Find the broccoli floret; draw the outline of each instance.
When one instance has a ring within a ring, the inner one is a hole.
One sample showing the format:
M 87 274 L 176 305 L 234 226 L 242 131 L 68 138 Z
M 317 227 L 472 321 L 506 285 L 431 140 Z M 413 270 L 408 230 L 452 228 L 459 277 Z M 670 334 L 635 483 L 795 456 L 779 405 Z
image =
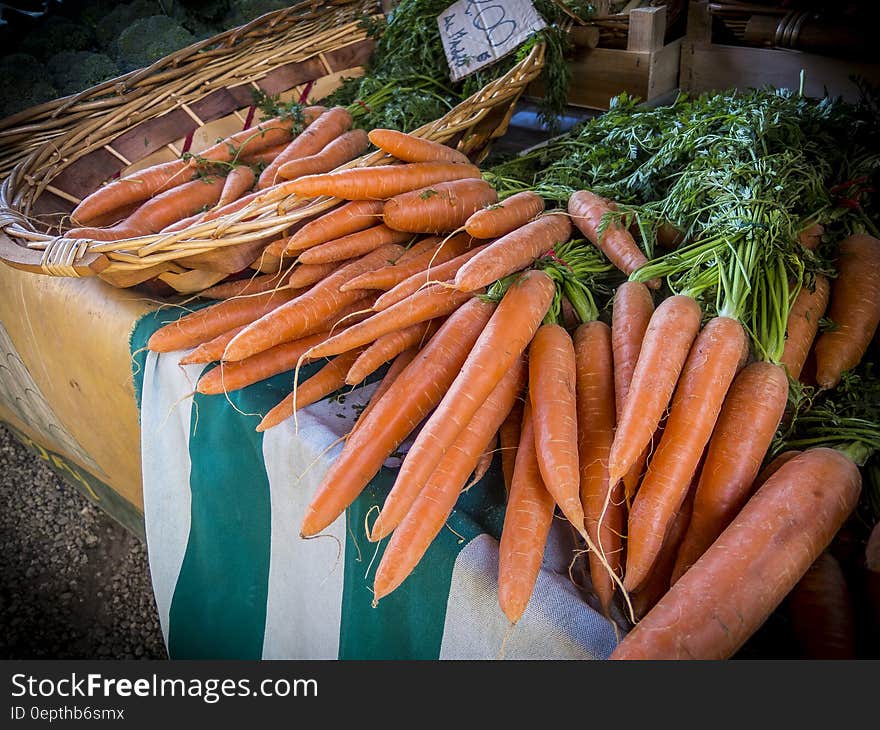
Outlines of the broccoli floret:
M 95 32 L 99 45 L 101 49 L 112 53 L 119 36 L 137 20 L 161 14 L 164 12 L 157 0 L 134 0 L 133 2 L 116 4 L 106 15 L 97 22 Z
M 49 16 L 38 27 L 24 37 L 19 46 L 21 52 L 30 54 L 37 58 L 44 60 L 61 50 L 75 51 L 88 49 L 93 45 L 94 37 L 91 29 L 84 25 L 60 16 Z
M 5 117 L 32 106 L 57 98 L 58 92 L 49 81 L 46 67 L 33 56 L 21 52 L 0 58 L 0 78 L 4 79 L 0 87 L 0 117 Z
M 115 62 L 106 55 L 87 51 L 63 51 L 50 58 L 47 63 L 50 79 L 61 95 L 73 94 L 83 90 L 119 75 L 119 70 Z
M 224 26 L 228 28 L 239 26 L 244 24 L 266 13 L 289 6 L 291 3 L 281 0 L 231 0 L 229 11 L 224 18 Z
M 159 59 L 194 42 L 194 36 L 173 19 L 166 16 L 153 16 L 137 20 L 120 34 L 117 44 L 118 52 L 117 59 L 123 72 L 147 66 Z

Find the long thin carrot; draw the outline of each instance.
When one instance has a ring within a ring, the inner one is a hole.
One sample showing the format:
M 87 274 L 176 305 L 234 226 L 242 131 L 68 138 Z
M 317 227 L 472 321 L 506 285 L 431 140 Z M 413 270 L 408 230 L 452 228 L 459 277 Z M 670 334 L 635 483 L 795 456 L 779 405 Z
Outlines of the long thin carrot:
M 222 282 L 200 292 L 198 297 L 219 300 L 228 299 L 237 296 L 262 293 L 283 287 L 288 284 L 284 281 L 287 271 L 279 271 L 235 280 Z M 292 289 L 301 287 L 289 287 Z
M 295 293 L 285 290 L 278 290 L 251 297 L 241 297 L 220 302 L 188 314 L 176 321 L 163 326 L 152 334 L 147 343 L 148 349 L 155 352 L 167 352 L 194 347 L 234 328 L 252 323 L 265 314 L 293 299 Z
M 676 659 L 719 660 L 731 657 L 776 608 L 830 542 L 855 507 L 861 490 L 861 477 L 855 464 L 840 452 L 826 448 L 814 448 L 787 462 L 747 503 L 738 516 L 705 553 L 612 652 L 610 659 Z
M 335 357 L 311 377 L 299 384 L 298 387 L 267 413 L 256 427 L 256 432 L 262 432 L 279 424 L 292 416 L 295 412 L 315 403 L 336 391 L 344 385 L 345 374 L 358 354 L 358 351 L 352 351 Z
M 646 286 L 640 282 L 626 281 L 621 284 L 615 292 L 612 308 L 612 323 L 611 330 L 613 354 L 615 402 L 616 419 L 621 419 L 632 379 L 649 323 L 654 310 L 654 305 L 650 292 Z M 631 502 L 641 477 L 648 451 L 647 446 L 630 469 L 623 476 L 624 488 L 627 501 Z
M 816 274 L 814 289 L 802 288 L 792 305 L 787 324 L 787 334 L 783 352 L 779 363 L 784 366 L 793 380 L 799 378 L 819 329 L 820 320 L 824 316 L 829 300 L 830 286 L 827 278 L 820 274 Z
M 209 340 L 200 344 L 191 352 L 179 360 L 179 365 L 200 364 L 206 364 L 219 361 L 223 351 L 228 343 L 239 332 L 247 325 L 240 325 Z
M 746 342 L 745 330 L 737 320 L 718 315 L 705 325 L 695 341 L 682 371 L 662 437 L 634 500 L 629 515 L 626 565 L 624 587 L 628 590 L 635 590 L 647 577 L 659 551 L 664 537 L 685 496 L 704 449 L 710 438 L 726 395 L 741 362 Z
M 504 376 L 438 464 L 410 509 L 392 536 L 379 564 L 374 582 L 374 604 L 397 588 L 417 565 L 451 513 L 461 491 L 523 386 L 525 368 L 521 358 Z
M 238 165 L 227 175 L 223 189 L 215 208 L 220 208 L 238 199 L 252 188 L 256 178 L 253 169 L 246 165 Z
M 464 224 L 465 232 L 476 238 L 497 238 L 505 235 L 525 225 L 542 213 L 545 207 L 543 197 L 532 191 L 524 191 L 505 198 L 502 202 L 489 205 L 473 213 Z
M 242 130 L 197 153 L 196 158 L 217 162 L 230 162 L 236 158 L 241 158 L 272 147 L 290 140 L 293 135 L 294 119 L 278 117 L 262 121 L 257 125 Z M 308 127 L 326 111 L 325 107 L 317 105 L 302 108 L 301 113 L 302 124 Z
M 355 362 L 346 377 L 346 383 L 352 385 L 359 383 L 383 364 L 393 359 L 402 352 L 413 347 L 419 347 L 433 335 L 439 323 L 436 319 L 427 322 L 414 324 L 399 330 L 388 333 L 378 338 L 362 352 L 360 356 Z
M 548 275 L 537 269 L 524 274 L 510 286 L 442 401 L 423 427 L 404 459 L 395 482 L 371 531 L 370 539 L 374 541 L 389 535 L 409 509 L 426 480 L 450 446 L 507 371 L 525 350 L 549 308 L 555 291 L 555 285 Z
M 587 190 L 581 190 L 571 195 L 568 202 L 568 210 L 573 222 L 588 240 L 599 248 L 618 269 L 629 275 L 648 261 L 629 232 L 618 221 L 610 221 L 600 234 L 603 216 L 612 214 L 615 210 L 615 204 Z M 660 282 L 655 278 L 646 283 L 652 289 L 659 289 Z
M 837 275 L 831 285 L 831 298 L 828 316 L 835 327 L 823 332 L 816 341 L 815 348 L 817 370 L 816 381 L 823 388 L 835 387 L 844 373 L 859 364 L 880 323 L 880 240 L 869 235 L 857 234 L 849 237 L 840 243 L 838 259 L 836 263 Z
M 324 264 L 298 264 L 291 270 L 287 279 L 287 285 L 293 288 L 305 287 L 323 280 L 335 271 L 352 262 L 349 260 L 338 262 L 331 262 Z
M 788 450 L 779 454 L 766 465 L 758 474 L 752 487 L 752 492 L 756 491 L 786 463 L 791 460 L 802 452 L 799 450 Z
M 506 419 L 499 429 L 499 447 L 501 454 L 501 460 L 505 491 L 509 496 L 515 465 L 517 452 L 523 426 L 525 399 L 519 398 L 515 403 Z
M 367 405 L 361 412 L 351 430 L 346 438 L 349 438 L 354 431 L 365 421 L 369 413 L 390 388 L 402 372 L 412 361 L 419 352 L 418 348 L 412 347 L 399 354 L 394 360 L 389 367 L 379 384 L 374 391 Z
M 358 300 L 363 295 L 360 291 L 339 292 L 341 284 L 364 271 L 380 266 L 400 255 L 404 250 L 399 246 L 388 244 L 339 269 L 294 299 L 251 324 L 231 341 L 224 352 L 223 360 L 240 360 L 284 342 L 295 339 L 311 327 Z
M 352 114 L 343 107 L 334 107 L 325 111 L 313 122 L 306 127 L 262 172 L 257 184 L 258 189 L 263 190 L 274 184 L 278 181 L 280 167 L 286 162 L 318 153 L 330 143 L 350 128 L 353 122 Z
M 413 274 L 424 270 L 434 257 L 440 257 L 447 246 L 452 251 L 444 261 L 462 252 L 457 249 L 467 250 L 465 245 L 473 240 L 468 237 L 464 237 L 464 241 L 459 242 L 460 236 L 455 236 L 441 247 L 442 238 L 438 236 L 429 236 L 408 246 L 406 253 L 393 263 L 385 267 L 361 275 L 343 285 L 344 290 L 353 289 L 379 289 L 386 290 Z
M 805 249 L 812 250 L 818 248 L 825 230 L 824 226 L 820 223 L 816 222 L 801 230 L 798 234 L 798 241 Z
M 473 474 L 463 489 L 466 491 L 483 479 L 488 472 L 494 459 L 494 455 L 497 450 L 498 439 L 496 434 L 491 439 L 480 456 L 473 470 Z
M 450 287 L 441 285 L 433 285 L 414 294 L 395 305 L 374 314 L 362 322 L 349 328 L 318 346 L 309 354 L 313 357 L 329 356 L 374 342 L 384 335 L 395 332 L 403 328 L 449 314 L 473 297 L 473 293 L 458 292 Z M 356 293 L 364 290 L 352 290 Z
M 240 156 L 240 160 L 246 164 L 255 165 L 268 165 L 287 147 L 288 143 L 284 142 L 265 149 L 260 151 L 253 152 Z
M 498 198 L 496 191 L 490 184 L 480 179 L 466 179 L 437 183 L 395 196 L 386 201 L 383 210 L 383 221 L 391 228 L 402 231 L 430 233 L 442 233 L 460 229 L 471 215 L 485 206 L 497 202 Z
M 623 412 L 618 418 L 614 441 L 609 459 L 609 477 L 613 484 L 630 470 L 651 441 L 666 408 L 669 403 L 692 344 L 700 329 L 701 311 L 695 300 L 683 295 L 674 295 L 662 301 L 651 317 L 633 373 Z
M 391 129 L 376 128 L 369 132 L 369 140 L 378 148 L 404 162 L 422 162 L 443 161 L 470 164 L 467 156 L 455 149 L 445 145 Z
M 547 214 L 494 241 L 486 249 L 466 263 L 459 269 L 455 277 L 455 286 L 462 291 L 471 291 L 491 283 L 528 266 L 537 258 L 551 249 L 556 245 L 567 241 L 571 234 L 572 228 L 569 220 L 566 216 L 558 214 Z
M 614 432 L 615 417 L 614 396 L 614 378 L 611 330 L 604 322 L 594 321 L 580 325 L 574 335 L 574 346 L 577 405 L 576 439 L 580 472 L 580 497 L 585 518 L 584 525 L 591 539 L 604 558 L 604 562 L 591 549 L 589 556 L 591 583 L 606 616 L 610 613 L 615 584 L 607 568 L 620 575 L 622 562 L 623 536 L 626 521 L 623 488 L 621 483 L 609 484 L 607 464 Z
M 415 273 L 394 286 L 377 299 L 374 308 L 378 311 L 385 309 L 403 300 L 430 283 L 443 282 L 453 279 L 459 269 L 472 258 L 491 245 L 487 243 L 476 246 L 446 262 Z
M 331 141 L 317 153 L 299 158 L 286 161 L 278 169 L 278 177 L 286 180 L 295 179 L 305 175 L 328 172 L 354 159 L 368 149 L 369 143 L 366 132 L 361 129 L 354 129 L 342 134 L 337 138 Z
M 696 491 L 692 517 L 687 532 L 679 549 L 672 577 L 674 583 L 699 558 L 736 515 L 748 498 L 764 457 L 769 448 L 786 406 L 789 383 L 783 367 L 766 362 L 755 362 L 743 369 L 736 377 L 727 395 L 709 444 L 701 477 Z
M 499 549 L 498 588 L 500 606 L 510 622 L 514 624 L 522 617 L 531 598 L 541 566 L 548 536 L 552 523 L 556 503 L 543 482 L 538 462 L 530 404 L 527 399 L 523 411 L 521 433 L 516 452 Z
M 381 201 L 355 200 L 333 209 L 308 223 L 291 235 L 285 245 L 279 247 L 278 253 L 294 253 L 374 226 L 380 222 L 383 204 Z
M 325 195 L 350 200 L 378 199 L 383 200 L 408 191 L 425 187 L 440 182 L 468 178 L 481 178 L 481 173 L 477 167 L 469 164 L 442 162 L 424 162 L 385 166 L 354 168 L 306 176 L 285 184 L 285 189 L 288 193 L 306 197 L 312 197 Z
M 322 264 L 340 261 L 364 255 L 386 244 L 404 244 L 412 238 L 412 234 L 393 230 L 383 224 L 379 224 L 371 228 L 347 235 L 333 241 L 319 244 L 304 251 L 298 256 L 298 261 L 303 264 Z
M 350 435 L 341 454 L 333 463 L 318 488 L 309 505 L 301 527 L 301 534 L 306 537 L 315 535 L 332 523 L 356 498 L 378 471 L 387 458 L 439 402 L 455 379 L 473 346 L 495 310 L 495 305 L 475 298 L 466 303 L 448 318 L 435 335 L 393 382 L 389 389 Z

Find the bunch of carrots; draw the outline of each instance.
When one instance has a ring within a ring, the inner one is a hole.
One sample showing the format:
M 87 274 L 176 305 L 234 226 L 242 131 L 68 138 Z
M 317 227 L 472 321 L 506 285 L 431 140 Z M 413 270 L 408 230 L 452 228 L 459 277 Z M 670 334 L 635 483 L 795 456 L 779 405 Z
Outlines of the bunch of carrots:
M 444 525 L 461 491 L 484 473 L 499 442 L 508 499 L 500 546 L 499 605 L 513 624 L 522 618 L 534 588 L 556 508 L 585 543 L 593 594 L 605 614 L 620 610 L 635 624 L 612 658 L 728 657 L 738 650 L 818 560 L 858 503 L 864 455 L 817 442 L 787 461 L 762 468 L 785 416 L 790 389 L 810 359 L 818 385 L 831 389 L 862 360 L 880 322 L 880 239 L 854 234 L 840 244 L 834 279 L 818 277 L 766 308 L 767 319 L 782 318 L 784 349 L 776 354 L 747 325 L 743 307 L 753 291 L 739 280 L 764 263 L 745 240 L 733 265 L 715 274 L 722 306 L 707 319 L 695 286 L 661 298 L 665 260 L 649 260 L 611 201 L 584 189 L 572 194 L 565 209 L 545 210 L 544 198 L 530 190 L 502 198 L 469 160 L 454 149 L 391 130 L 375 129 L 356 141 L 361 152 L 369 142 L 393 157 L 393 164 L 328 171 L 282 150 L 256 183 L 304 200 L 329 195 L 339 204 L 265 247 L 280 263 L 277 272 L 222 284 L 203 294 L 220 300 L 156 331 L 147 346 L 155 352 L 191 350 L 180 363 L 219 363 L 198 380 L 199 393 L 222 394 L 294 369 L 291 393 L 264 416 L 257 429 L 270 429 L 346 385 L 355 387 L 387 364 L 386 372 L 316 492 L 300 528 L 303 538 L 317 535 L 340 517 L 404 441 L 414 438 L 368 538 L 390 538 L 374 578 L 375 601 L 389 595 L 408 577 Z M 594 299 L 594 278 L 616 268 L 626 279 L 615 288 L 609 323 L 602 321 Z M 335 113 L 323 109 L 285 151 Z M 314 375 L 298 383 L 298 369 L 308 362 L 324 362 Z M 151 184 L 154 194 L 169 182 L 159 174 Z M 814 229 L 799 239 L 806 248 L 818 237 Z M 833 319 L 835 327 L 819 331 L 821 317 Z M 122 180 L 128 206 L 135 186 Z

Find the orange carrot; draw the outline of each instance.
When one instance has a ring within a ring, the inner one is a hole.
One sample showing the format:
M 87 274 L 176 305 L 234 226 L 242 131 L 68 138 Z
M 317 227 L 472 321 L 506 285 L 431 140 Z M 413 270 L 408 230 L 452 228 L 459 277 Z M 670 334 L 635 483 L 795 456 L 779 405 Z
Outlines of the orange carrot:
M 616 419 L 621 419 L 624 410 L 624 406 L 649 322 L 654 311 L 653 301 L 650 292 L 646 286 L 640 282 L 626 281 L 619 286 L 615 293 L 612 309 L 612 338 Z M 647 446 L 630 469 L 623 476 L 624 488 L 627 502 L 631 502 L 637 488 L 647 456 Z
M 386 225 L 393 229 L 402 231 L 430 233 L 442 233 L 459 229 L 472 214 L 486 205 L 497 202 L 497 193 L 493 187 L 481 179 L 466 179 L 435 183 L 430 186 L 399 194 L 386 201 L 383 210 L 383 218 Z
M 152 334 L 147 343 L 148 349 L 155 352 L 167 352 L 194 347 L 239 326 L 252 323 L 265 314 L 293 299 L 295 292 L 280 290 L 266 293 L 251 297 L 244 297 L 226 300 L 187 314 L 176 321 L 163 326 Z
M 788 381 L 783 367 L 766 362 L 753 362 L 736 376 L 726 398 L 710 441 L 701 477 L 696 491 L 692 517 L 686 534 L 679 549 L 672 578 L 673 583 L 689 569 L 733 519 L 751 494 L 753 484 L 785 410 L 788 392 Z
M 524 400 L 520 397 L 515 403 L 508 417 L 499 429 L 499 446 L 501 454 L 502 471 L 506 492 L 509 496 L 524 417 Z
M 465 492 L 484 478 L 492 464 L 497 447 L 497 432 L 480 456 L 475 467 L 474 467 L 472 476 L 464 488 Z
M 423 427 L 404 459 L 395 482 L 372 529 L 370 539 L 374 541 L 387 536 L 405 515 L 423 485 L 447 450 L 507 371 L 525 350 L 549 308 L 555 291 L 555 285 L 548 275 L 537 269 L 524 274 L 510 286 L 442 401 Z
M 614 484 L 633 467 L 642 452 L 648 447 L 666 408 L 669 403 L 692 344 L 700 328 L 701 313 L 699 305 L 691 297 L 676 295 L 663 300 L 651 316 L 631 380 L 623 411 L 618 417 L 614 440 L 609 459 L 609 478 Z
M 212 299 L 221 300 L 239 296 L 262 293 L 286 286 L 284 279 L 287 272 L 282 272 L 269 273 L 220 283 L 200 292 L 198 297 Z
M 617 221 L 610 222 L 600 236 L 599 231 L 603 216 L 613 213 L 616 209 L 615 204 L 587 190 L 582 190 L 573 194 L 568 200 L 568 210 L 573 222 L 588 240 L 599 248 L 618 269 L 629 275 L 648 261 L 628 231 Z M 655 278 L 646 283 L 652 289 L 659 289 L 660 282 Z
M 432 320 L 427 322 L 414 324 L 381 336 L 365 349 L 346 376 L 346 384 L 353 385 L 360 383 L 370 374 L 402 352 L 413 347 L 421 348 L 423 344 L 436 331 L 438 324 L 437 320 Z
M 371 228 L 347 235 L 335 240 L 319 244 L 304 251 L 299 255 L 298 261 L 303 264 L 322 264 L 340 261 L 364 255 L 384 245 L 391 244 L 404 244 L 412 238 L 412 234 L 393 230 L 383 224 L 379 224 Z
M 518 442 L 499 549 L 498 588 L 500 606 L 510 622 L 515 624 L 522 616 L 529 602 L 540 571 L 548 535 L 552 524 L 555 502 L 543 482 L 537 456 L 531 407 L 527 399 L 524 405 L 520 438 Z
M 316 535 L 337 519 L 376 474 L 386 459 L 404 440 L 439 402 L 454 381 L 474 344 L 495 310 L 495 305 L 475 298 L 466 303 L 448 318 L 435 335 L 393 382 L 387 391 L 350 435 L 340 456 L 334 461 L 308 506 L 300 533 L 305 537 Z
M 824 315 L 828 304 L 830 291 L 828 279 L 817 273 L 813 290 L 802 288 L 795 299 L 788 317 L 787 334 L 783 353 L 779 363 L 784 366 L 793 380 L 798 380 L 818 331 L 820 320 Z
M 469 178 L 481 178 L 480 170 L 474 165 L 444 162 L 423 162 L 394 165 L 354 168 L 307 176 L 286 183 L 283 189 L 290 194 L 306 197 L 327 195 L 348 200 L 387 199 L 402 193 L 446 181 Z
M 381 222 L 382 201 L 357 200 L 345 204 L 328 212 L 308 223 L 291 236 L 284 246 L 279 248 L 279 253 L 292 253 L 302 251 L 317 245 L 338 239 L 346 235 L 370 228 Z
M 183 230 L 203 220 L 205 214 L 203 210 L 193 215 L 183 218 L 161 229 L 158 233 L 169 233 Z
M 253 152 L 239 157 L 242 162 L 252 165 L 258 165 L 260 164 L 267 165 L 273 161 L 289 144 L 285 142 L 257 152 Z
M 656 558 L 665 535 L 683 501 L 704 449 L 711 435 L 726 395 L 740 364 L 746 341 L 744 329 L 738 321 L 724 316 L 716 316 L 705 325 L 695 341 L 682 371 L 661 440 L 633 502 L 629 516 L 626 567 L 624 585 L 627 590 L 634 590 L 645 580 Z
M 476 246 L 446 262 L 415 273 L 394 286 L 378 298 L 373 307 L 378 311 L 385 309 L 403 300 L 430 283 L 443 282 L 452 279 L 463 265 L 490 245 L 489 243 Z
M 776 608 L 830 542 L 856 506 L 861 487 L 859 470 L 849 458 L 834 449 L 817 448 L 806 451 L 783 466 L 747 503 L 741 512 L 705 553 L 612 652 L 610 659 L 676 659 L 719 660 L 731 657 Z
M 214 145 L 196 153 L 197 158 L 217 162 L 229 162 L 273 147 L 291 140 L 293 128 L 293 119 L 271 118 L 249 128 L 244 129 L 218 142 Z M 325 110 L 321 105 L 302 108 L 302 123 L 307 126 L 313 123 Z
M 797 450 L 789 450 L 779 454 L 764 467 L 758 474 L 752 487 L 752 491 L 755 492 L 786 463 L 798 455 L 803 452 Z
M 455 286 L 462 291 L 470 291 L 490 284 L 529 265 L 537 258 L 559 244 L 568 240 L 572 230 L 570 220 L 565 215 L 547 214 L 494 241 L 482 252 L 473 258 L 460 268 L 455 278 Z
M 358 354 L 358 351 L 352 351 L 334 358 L 314 375 L 298 385 L 297 389 L 291 393 L 265 415 L 256 428 L 256 432 L 262 432 L 279 424 L 292 416 L 295 412 L 315 403 L 338 390 L 344 385 L 345 374 Z
M 346 438 L 349 438 L 354 431 L 364 422 L 369 412 L 375 407 L 379 400 L 390 388 L 397 378 L 415 357 L 419 351 L 417 348 L 413 347 L 399 354 L 391 364 L 377 387 L 374 391 L 369 402 L 361 412 L 358 418 Z
M 328 172 L 354 159 L 366 151 L 369 146 L 369 142 L 366 131 L 360 129 L 355 129 L 342 134 L 337 138 L 331 141 L 317 153 L 288 161 L 281 164 L 277 171 L 278 177 L 286 180 L 295 179 L 305 175 Z
M 278 344 L 296 339 L 304 332 L 356 301 L 362 296 L 362 291 L 339 292 L 342 283 L 363 272 L 382 265 L 400 255 L 404 251 L 401 247 L 391 244 L 376 250 L 339 269 L 294 299 L 251 324 L 231 341 L 224 352 L 223 360 L 241 360 Z
M 247 325 L 240 325 L 209 340 L 199 345 L 187 355 L 179 360 L 179 365 L 200 364 L 206 364 L 219 361 L 223 351 L 228 343 L 239 332 Z
M 458 248 L 465 250 L 464 244 L 468 244 L 473 240 L 466 236 L 461 244 L 458 242 L 459 236 L 454 237 L 447 242 L 447 246 L 438 247 L 442 240 L 439 236 L 430 236 L 412 244 L 407 250 L 405 254 L 392 264 L 359 276 L 343 285 L 343 290 L 354 289 L 378 289 L 387 290 L 412 274 L 424 270 L 434 257 L 439 257 L 444 249 L 458 252 L 449 254 L 448 259 L 461 252 Z
M 523 363 L 521 357 L 503 377 L 441 460 L 390 540 L 377 569 L 374 584 L 374 604 L 397 588 L 417 565 L 453 510 L 456 501 L 485 449 L 510 409 L 525 380 Z
M 838 259 L 836 263 L 837 275 L 831 286 L 831 298 L 828 316 L 834 324 L 834 328 L 823 332 L 816 341 L 815 350 L 817 367 L 816 381 L 823 388 L 830 388 L 837 385 L 843 373 L 859 364 L 880 323 L 880 239 L 864 234 L 857 234 L 849 237 L 840 244 Z
M 610 485 L 607 466 L 615 426 L 614 379 L 611 330 L 604 322 L 594 321 L 580 325 L 574 335 L 574 353 L 577 398 L 576 437 L 580 475 L 580 498 L 585 518 L 584 525 L 593 543 L 604 558 L 604 565 L 599 555 L 590 550 L 589 559 L 591 582 L 605 615 L 609 616 L 615 585 L 607 567 L 619 576 L 622 563 L 623 536 L 625 525 L 625 503 L 622 484 Z
M 350 112 L 343 107 L 334 107 L 325 111 L 302 131 L 262 172 L 257 184 L 258 189 L 263 190 L 278 182 L 280 167 L 286 162 L 308 156 L 317 154 L 331 142 L 336 139 L 351 127 L 353 120 Z
M 803 248 L 810 250 L 815 250 L 819 245 L 825 230 L 822 224 L 816 222 L 798 232 L 798 241 Z
M 287 281 L 287 285 L 293 288 L 308 286 L 322 280 L 343 266 L 348 265 L 352 261 L 346 260 L 339 262 L 332 262 L 324 264 L 298 264 L 291 270 Z
M 505 198 L 502 202 L 489 205 L 473 213 L 464 224 L 465 232 L 476 238 L 497 238 L 508 234 L 530 222 L 543 212 L 545 207 L 543 197 L 532 191 L 524 191 Z
M 227 174 L 224 186 L 219 199 L 214 208 L 221 208 L 237 200 L 252 188 L 256 178 L 254 171 L 248 165 L 238 165 Z
M 445 145 L 394 130 L 377 128 L 369 131 L 369 140 L 378 148 L 404 162 L 426 162 L 443 161 L 469 164 L 470 160 L 463 153 Z

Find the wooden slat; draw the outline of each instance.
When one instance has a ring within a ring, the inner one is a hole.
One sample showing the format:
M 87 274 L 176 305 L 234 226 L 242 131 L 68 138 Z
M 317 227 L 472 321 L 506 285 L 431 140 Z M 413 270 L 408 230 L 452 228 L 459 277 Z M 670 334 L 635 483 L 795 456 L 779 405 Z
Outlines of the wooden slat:
M 134 162 L 162 148 L 167 144 L 183 137 L 196 128 L 196 123 L 181 109 L 176 109 L 159 117 L 148 120 L 117 137 L 112 144 L 113 148 L 127 158 Z
M 105 149 L 98 149 L 82 157 L 60 172 L 52 181 L 53 186 L 69 194 L 81 199 L 95 190 L 102 183 L 124 168 L 122 161 Z
M 205 122 L 209 122 L 218 119 L 234 112 L 240 105 L 236 97 L 225 89 L 220 89 L 197 101 L 192 102 L 189 107 L 195 114 Z
M 266 93 L 270 95 L 276 95 L 293 87 L 321 77 L 326 73 L 323 65 L 317 57 L 303 61 L 284 65 L 275 69 L 258 82 L 259 87 Z
M 629 12 L 629 23 L 627 41 L 627 50 L 643 52 L 657 51 L 663 47 L 666 29 L 666 6 L 635 8 Z
M 337 71 L 366 64 L 375 47 L 375 41 L 366 38 L 365 40 L 336 49 L 327 52 L 323 54 L 326 61 L 333 71 Z

